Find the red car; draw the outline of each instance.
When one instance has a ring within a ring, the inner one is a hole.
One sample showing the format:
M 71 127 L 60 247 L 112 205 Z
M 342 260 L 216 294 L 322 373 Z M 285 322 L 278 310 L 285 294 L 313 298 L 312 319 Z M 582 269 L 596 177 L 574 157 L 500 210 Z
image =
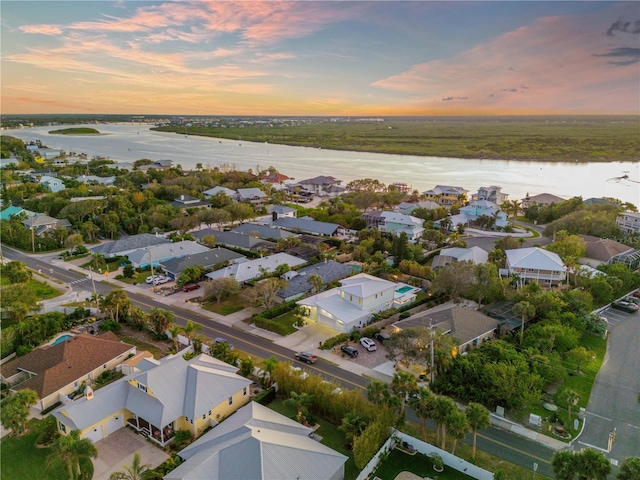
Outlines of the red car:
M 640 290 L 636 291 L 635 290 L 632 294 L 634 297 L 639 298 L 640 298 Z
M 195 290 L 200 288 L 200 285 L 196 283 L 192 283 L 190 284 L 185 284 L 182 289 L 185 292 L 187 292 Z

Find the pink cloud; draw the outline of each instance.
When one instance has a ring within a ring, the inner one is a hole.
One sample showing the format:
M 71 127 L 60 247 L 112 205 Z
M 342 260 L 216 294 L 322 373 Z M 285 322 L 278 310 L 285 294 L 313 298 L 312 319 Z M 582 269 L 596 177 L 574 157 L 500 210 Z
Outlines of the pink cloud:
M 38 24 L 40 25 L 30 25 L 20 26 L 19 28 L 22 32 L 32 34 L 56 35 L 60 35 L 63 31 L 62 26 L 56 25 Z

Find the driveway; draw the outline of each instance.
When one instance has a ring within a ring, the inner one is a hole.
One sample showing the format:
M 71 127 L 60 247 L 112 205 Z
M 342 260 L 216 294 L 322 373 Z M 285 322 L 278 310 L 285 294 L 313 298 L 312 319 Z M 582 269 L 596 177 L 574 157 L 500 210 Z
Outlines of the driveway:
M 108 480 L 112 473 L 122 471 L 124 467 L 132 464 L 135 451 L 140 454 L 142 465 L 149 465 L 150 468 L 155 468 L 166 460 L 169 456 L 164 451 L 150 443 L 142 436 L 134 432 L 128 428 L 124 427 L 111 434 L 106 438 L 94 444 L 98 450 L 98 458 L 93 460 L 94 466 L 94 474 L 93 478 L 96 480 Z

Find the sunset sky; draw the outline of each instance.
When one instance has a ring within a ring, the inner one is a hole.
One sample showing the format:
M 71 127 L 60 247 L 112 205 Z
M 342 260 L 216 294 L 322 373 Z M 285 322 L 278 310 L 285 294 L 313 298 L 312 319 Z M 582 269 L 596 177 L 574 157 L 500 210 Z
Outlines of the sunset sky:
M 640 2 L 550 1 L 475 1 L 459 2 L 401 1 L 349 2 L 327 1 L 242 2 L 222 1 L 166 2 L 158 1 L 1 1 L 1 113 L 101 113 L 210 115 L 427 115 L 640 114 Z

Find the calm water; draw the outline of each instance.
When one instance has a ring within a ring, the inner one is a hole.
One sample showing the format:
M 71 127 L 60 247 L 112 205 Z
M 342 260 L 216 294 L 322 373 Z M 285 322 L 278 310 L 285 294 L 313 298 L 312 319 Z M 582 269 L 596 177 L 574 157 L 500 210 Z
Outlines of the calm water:
M 612 162 L 583 164 L 561 163 L 546 163 L 494 160 L 475 160 L 337 151 L 217 139 L 150 131 L 148 125 L 111 124 L 96 126 L 103 136 L 68 136 L 47 134 L 56 127 L 41 127 L 17 130 L 7 130 L 2 133 L 28 141 L 39 139 L 48 147 L 107 157 L 115 161 L 133 161 L 143 158 L 172 160 L 186 169 L 194 169 L 197 163 L 212 167 L 223 164 L 231 164 L 242 170 L 262 168 L 273 166 L 282 173 L 299 180 L 322 175 L 331 175 L 346 182 L 360 178 L 375 178 L 385 183 L 403 182 L 422 192 L 438 184 L 462 186 L 474 194 L 480 186 L 500 185 L 511 199 L 521 199 L 527 194 L 551 193 L 566 198 L 580 195 L 584 198 L 609 196 L 640 205 L 640 184 L 625 180 L 617 181 L 608 179 L 627 175 L 636 182 L 640 181 L 639 163 Z

